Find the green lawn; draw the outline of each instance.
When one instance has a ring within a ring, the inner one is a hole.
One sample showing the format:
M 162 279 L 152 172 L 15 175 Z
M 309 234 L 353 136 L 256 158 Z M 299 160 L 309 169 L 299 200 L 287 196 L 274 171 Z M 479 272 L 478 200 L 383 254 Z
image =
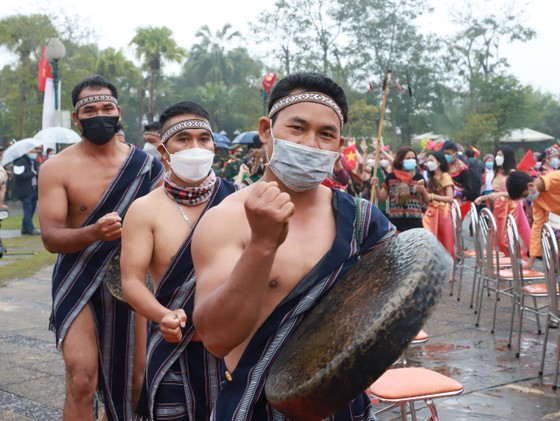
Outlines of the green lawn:
M 6 219 L 0 222 L 1 226 L 0 228 L 3 229 L 21 229 L 22 219 L 23 217 L 20 215 L 11 215 Z M 39 222 L 38 217 L 36 214 L 33 219 L 34 226 L 38 229 L 39 227 Z
M 6 238 L 2 239 L 4 245 L 7 251 L 3 258 L 3 263 L 9 262 L 0 267 L 0 284 L 1 282 L 17 278 L 24 278 L 32 275 L 46 266 L 53 265 L 56 259 L 56 255 L 48 252 L 44 249 L 40 236 L 23 236 L 15 238 Z M 22 216 L 11 216 L 2 222 L 2 229 L 20 229 Z M 35 216 L 34 223 L 38 229 L 39 225 Z

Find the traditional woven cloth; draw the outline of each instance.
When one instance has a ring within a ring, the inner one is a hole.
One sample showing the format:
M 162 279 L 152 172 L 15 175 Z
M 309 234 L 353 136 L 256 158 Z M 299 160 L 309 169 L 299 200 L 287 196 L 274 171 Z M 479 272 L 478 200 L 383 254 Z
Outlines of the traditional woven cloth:
M 173 182 L 170 177 L 170 172 L 166 173 L 164 179 L 164 188 L 169 197 L 170 197 L 177 202 L 188 206 L 192 206 L 207 202 L 211 196 L 217 179 L 215 174 L 212 170 L 207 178 L 197 187 L 186 187 L 180 186 Z

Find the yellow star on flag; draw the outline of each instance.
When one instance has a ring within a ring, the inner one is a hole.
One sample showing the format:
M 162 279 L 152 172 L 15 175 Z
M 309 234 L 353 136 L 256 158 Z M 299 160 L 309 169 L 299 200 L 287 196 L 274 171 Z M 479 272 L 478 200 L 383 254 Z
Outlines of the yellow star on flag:
M 355 158 L 356 154 L 354 152 L 350 151 L 346 156 L 349 162 L 350 161 L 355 161 Z

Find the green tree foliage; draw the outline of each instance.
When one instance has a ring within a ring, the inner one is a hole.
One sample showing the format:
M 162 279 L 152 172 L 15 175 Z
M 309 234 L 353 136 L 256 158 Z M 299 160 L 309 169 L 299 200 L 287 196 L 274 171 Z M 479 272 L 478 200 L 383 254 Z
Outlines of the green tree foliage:
M 155 108 L 155 93 L 156 81 L 162 69 L 163 65 L 167 62 L 175 62 L 179 63 L 185 58 L 186 54 L 185 50 L 177 45 L 173 37 L 172 31 L 166 27 L 162 27 L 156 28 L 148 26 L 149 27 L 138 28 L 136 34 L 130 43 L 136 46 L 136 54 L 138 58 L 143 60 L 144 66 L 148 69 L 149 75 L 149 106 L 147 116 L 150 123 L 154 122 Z

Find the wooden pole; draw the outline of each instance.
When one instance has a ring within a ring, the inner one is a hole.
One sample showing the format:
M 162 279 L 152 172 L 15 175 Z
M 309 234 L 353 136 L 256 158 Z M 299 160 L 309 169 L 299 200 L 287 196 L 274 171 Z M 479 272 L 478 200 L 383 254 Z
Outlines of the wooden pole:
M 383 96 L 378 130 L 377 143 L 375 153 L 375 162 L 372 177 L 376 177 L 378 168 L 379 160 L 379 156 L 382 139 L 383 126 L 386 104 L 391 77 L 392 72 L 388 69 L 384 84 L 383 91 Z M 372 184 L 370 200 L 373 203 L 375 199 L 376 189 L 374 185 Z

